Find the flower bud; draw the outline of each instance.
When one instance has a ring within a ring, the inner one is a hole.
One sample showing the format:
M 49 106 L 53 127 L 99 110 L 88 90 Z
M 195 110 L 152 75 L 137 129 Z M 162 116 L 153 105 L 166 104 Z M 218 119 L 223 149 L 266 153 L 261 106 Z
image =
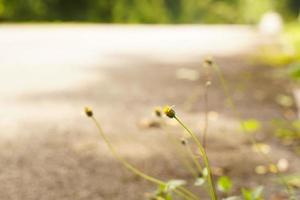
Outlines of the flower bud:
M 85 107 L 85 113 L 88 117 L 92 117 L 93 116 L 93 112 L 91 108 L 87 107 Z
M 187 143 L 187 142 L 185 138 L 183 138 L 181 139 L 181 143 L 184 147 Z
M 168 116 L 170 118 L 174 118 L 176 114 L 174 110 L 173 111 L 172 107 L 168 106 L 165 106 L 163 110 L 166 116 Z
M 162 116 L 161 109 L 160 107 L 155 107 L 154 110 L 154 112 L 157 117 L 161 117 Z
M 213 63 L 213 59 L 211 57 L 207 57 L 206 59 L 205 57 L 204 63 L 208 65 L 212 65 Z

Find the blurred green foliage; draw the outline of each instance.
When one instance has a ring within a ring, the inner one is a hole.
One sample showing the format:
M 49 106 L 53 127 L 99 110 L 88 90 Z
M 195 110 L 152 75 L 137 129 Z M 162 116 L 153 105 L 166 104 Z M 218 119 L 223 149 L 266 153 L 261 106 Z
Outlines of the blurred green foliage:
M 279 1 L 273 0 L 0 0 L 0 21 L 81 21 L 94 22 L 117 23 L 256 23 L 261 16 L 265 11 L 275 10 L 281 13 L 286 19 L 294 18 L 298 15 L 300 6 L 300 0 L 283 0 Z
M 261 128 L 261 124 L 258 120 L 254 119 L 250 119 L 246 120 L 242 122 L 243 124 L 242 128 L 248 133 L 253 133 L 259 131 Z
M 295 80 L 300 81 L 300 22 L 295 22 L 288 25 L 287 26 L 285 33 L 285 38 L 292 46 L 293 51 L 294 49 L 294 56 L 292 62 L 289 63 L 288 70 L 289 75 Z
M 286 24 L 284 30 L 280 37 L 279 43 L 277 45 L 276 43 L 267 45 L 261 47 L 256 59 L 261 62 L 269 66 L 276 67 L 288 67 L 287 69 L 288 73 L 292 78 L 296 80 L 300 80 L 300 25 L 300 21 L 294 21 Z M 300 20 L 300 14 L 298 19 Z
M 275 119 L 271 121 L 271 124 L 274 135 L 280 139 L 284 144 L 290 146 L 296 153 L 300 154 L 300 120 L 296 120 L 288 121 L 279 119 Z
M 225 176 L 222 176 L 218 178 L 217 185 L 218 190 L 225 193 L 229 193 L 231 190 L 233 185 L 231 179 L 229 177 Z
M 260 186 L 254 189 L 242 189 L 243 199 L 246 200 L 262 200 L 265 199 L 261 196 L 263 196 L 262 192 L 263 194 L 263 188 L 264 187 Z

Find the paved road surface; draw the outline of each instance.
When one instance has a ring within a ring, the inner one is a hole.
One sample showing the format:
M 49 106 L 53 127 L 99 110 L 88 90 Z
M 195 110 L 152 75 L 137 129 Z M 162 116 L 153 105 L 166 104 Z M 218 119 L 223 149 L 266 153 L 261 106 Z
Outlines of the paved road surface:
M 272 103 L 273 95 L 284 90 L 284 84 L 273 81 L 269 73 L 251 66 L 240 57 L 235 56 L 255 50 L 256 45 L 260 43 L 261 37 L 253 27 L 239 26 L 121 26 L 96 25 L 0 25 L 0 137 L 0 199 L 13 200 L 45 200 L 62 199 L 82 200 L 86 199 L 137 200 L 144 198 L 144 192 L 150 191 L 154 187 L 122 170 L 112 158 L 97 136 L 94 127 L 81 113 L 83 105 L 92 105 L 107 132 L 121 151 L 123 155 L 148 172 L 163 177 L 189 177 L 179 166 L 163 135 L 154 130 L 140 130 L 138 126 L 140 119 L 148 116 L 153 106 L 167 103 L 176 104 L 186 120 L 199 130 L 199 120 L 202 116 L 203 105 L 201 101 L 197 101 L 192 112 L 183 112 L 183 103 L 200 82 L 179 80 L 175 76 L 177 70 L 184 67 L 198 71 L 203 56 L 210 55 L 234 58 L 220 60 L 226 75 L 237 90 L 236 94 L 248 116 L 262 118 L 280 116 L 281 109 Z M 264 161 L 252 154 L 250 146 L 241 135 L 233 135 L 232 126 L 236 128 L 237 124 L 233 116 L 224 110 L 225 99 L 217 83 L 212 87 L 210 104 L 211 108 L 218 111 L 213 113 L 214 119 L 219 116 L 218 123 L 214 122 L 213 129 L 220 123 L 222 128 L 216 131 L 217 136 L 209 141 L 211 157 L 214 165 L 230 169 L 228 174 L 236 176 L 236 183 L 245 184 L 244 178 L 247 177 L 246 185 L 251 186 L 260 183 L 273 184 L 264 177 L 252 176 L 254 166 Z M 300 163 L 294 154 L 284 149 L 275 149 L 276 159 L 284 156 L 290 159 L 292 170 Z M 263 98 L 262 102 L 256 102 L 255 97 Z M 247 155 L 248 161 L 243 160 Z
M 144 58 L 152 61 L 171 63 L 200 60 L 199 55 L 230 55 L 252 50 L 258 42 L 260 38 L 253 27 L 243 26 L 192 26 L 188 25 L 182 26 L 120 26 L 98 25 L 0 25 L 0 78 L 1 82 L 0 89 L 1 96 L 0 103 L 1 107 L 0 118 L 0 124 L 3 124 L 5 120 L 18 118 L 35 121 L 36 117 L 28 118 L 28 113 L 35 115 L 41 112 L 35 108 L 37 102 L 33 101 L 31 106 L 29 102 L 25 105 L 15 100 L 30 94 L 38 93 L 43 94 L 50 92 L 70 91 L 81 86 L 85 83 L 100 79 L 99 74 L 95 77 L 90 68 L 113 67 L 119 66 L 126 67 L 131 63 Z M 48 106 L 61 106 L 64 102 L 52 101 Z M 45 114 L 50 116 L 52 108 Z

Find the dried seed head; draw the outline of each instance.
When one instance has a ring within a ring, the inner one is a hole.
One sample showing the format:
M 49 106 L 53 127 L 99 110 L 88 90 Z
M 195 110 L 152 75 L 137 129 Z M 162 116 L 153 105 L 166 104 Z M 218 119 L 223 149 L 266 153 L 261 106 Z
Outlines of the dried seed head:
M 181 139 L 181 143 L 184 147 L 187 143 L 187 142 L 185 138 L 183 138 Z
M 211 66 L 213 63 L 213 59 L 211 57 L 207 57 L 206 59 L 205 57 L 204 63 Z
M 85 113 L 88 117 L 92 117 L 93 116 L 93 112 L 91 108 L 87 107 L 85 107 Z
M 170 118 L 174 118 L 176 114 L 172 107 L 170 106 L 165 106 L 163 110 L 164 113 L 166 113 L 164 114 Z
M 161 117 L 162 115 L 161 108 L 159 107 L 155 107 L 154 110 L 154 112 L 157 117 Z

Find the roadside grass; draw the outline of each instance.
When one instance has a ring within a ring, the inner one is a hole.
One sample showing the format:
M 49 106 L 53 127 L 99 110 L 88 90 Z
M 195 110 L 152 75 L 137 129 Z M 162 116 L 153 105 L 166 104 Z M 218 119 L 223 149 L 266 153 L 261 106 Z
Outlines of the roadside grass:
M 300 70 L 299 62 L 300 58 L 300 22 L 294 22 L 285 25 L 283 33 L 279 36 L 279 40 L 277 43 L 273 44 L 263 45 L 260 49 L 259 53 L 255 56 L 259 62 L 272 67 L 288 67 L 291 65 L 295 65 L 297 62 L 298 69 Z
M 232 190 L 233 183 L 230 177 L 224 175 L 216 176 L 212 173 L 212 167 L 208 156 L 206 152 L 206 142 L 208 122 L 205 123 L 201 138 L 177 115 L 174 106 L 166 106 L 162 109 L 158 107 L 154 109 L 154 112 L 161 121 L 161 127 L 166 127 L 165 119 L 174 120 L 184 130 L 186 134 L 184 138 L 175 138 L 171 135 L 171 140 L 177 147 L 176 156 L 184 156 L 184 161 L 183 166 L 187 166 L 187 170 L 189 170 L 194 178 L 193 185 L 197 187 L 203 187 L 206 192 L 210 196 L 210 200 L 264 200 L 264 187 L 259 185 L 254 188 L 243 188 L 238 192 Z M 106 144 L 115 158 L 126 168 L 134 174 L 156 185 L 157 188 L 148 199 L 153 200 L 173 200 L 177 199 L 194 200 L 199 200 L 204 198 L 193 193 L 188 187 L 189 185 L 186 180 L 177 179 L 165 180 L 151 176 L 141 171 L 131 164 L 117 151 L 108 138 L 100 123 L 96 118 L 92 109 L 86 106 L 85 111 L 87 117 L 91 118 L 103 140 Z M 255 149 L 257 153 L 263 156 L 267 162 L 272 173 L 275 174 L 280 185 L 282 185 L 288 199 L 291 200 L 297 200 L 292 186 L 289 181 L 295 179 L 294 175 L 289 179 L 283 175 L 278 166 L 264 150 L 264 145 L 258 143 L 252 133 L 255 132 L 261 128 L 261 124 L 256 119 L 248 120 L 244 120 L 234 102 L 226 80 L 219 66 L 210 58 L 204 60 L 203 66 L 207 68 L 212 72 L 217 74 L 220 83 L 230 107 L 233 111 L 236 118 L 240 123 L 242 132 L 248 137 L 249 141 Z M 208 79 L 203 86 L 208 90 L 211 81 Z M 208 101 L 207 91 L 205 94 L 205 107 L 207 107 Z M 196 146 L 197 152 L 191 150 L 190 145 Z M 205 114 L 209 111 L 205 108 Z M 298 123 L 294 126 L 298 129 Z

